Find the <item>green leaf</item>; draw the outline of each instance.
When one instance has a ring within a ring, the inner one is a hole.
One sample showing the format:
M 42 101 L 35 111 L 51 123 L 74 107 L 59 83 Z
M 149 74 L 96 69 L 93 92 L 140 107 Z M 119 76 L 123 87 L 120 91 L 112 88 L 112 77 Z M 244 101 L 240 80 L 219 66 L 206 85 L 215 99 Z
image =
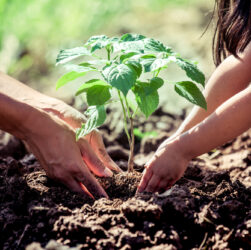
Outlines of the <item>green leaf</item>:
M 205 109 L 206 111 L 207 107 L 207 104 L 205 99 L 202 93 L 198 87 L 193 82 L 187 81 L 182 81 L 184 82 L 179 82 L 175 83 L 175 91 L 181 96 L 185 98 L 192 103 L 201 107 Z
M 152 69 L 151 67 L 154 62 L 156 59 L 156 57 L 150 57 L 148 58 L 142 58 L 140 61 L 140 62 L 142 65 L 144 69 L 144 71 L 145 73 L 153 71 L 152 70 Z
M 124 51 L 128 53 L 130 52 L 143 53 L 144 53 L 144 40 L 136 40 L 134 41 L 128 41 L 122 42 L 120 41 L 116 43 L 115 42 L 113 46 L 114 48 L 114 52 Z
M 164 82 L 162 78 L 158 77 L 155 77 L 150 80 L 150 85 L 151 89 L 156 90 L 163 86 Z
M 134 135 L 140 139 L 146 138 L 148 137 L 153 138 L 158 136 L 158 133 L 156 131 L 142 132 L 137 128 L 133 129 L 133 131 Z
M 155 71 L 161 69 L 167 68 L 167 66 L 169 63 L 174 61 L 175 57 L 171 56 L 170 57 L 164 58 L 156 58 L 156 60 L 154 60 L 152 64 L 151 64 L 149 69 L 152 71 L 150 72 Z
M 129 41 L 137 41 L 145 39 L 146 37 L 142 35 L 136 34 L 127 33 L 127 34 L 122 35 L 120 39 L 120 41 L 126 42 Z
M 99 42 L 103 42 L 109 40 L 109 38 L 105 35 L 96 35 L 98 36 L 93 36 L 89 38 L 85 44 L 85 46 L 88 46 L 94 43 Z
M 102 72 L 104 79 L 114 87 L 121 91 L 126 96 L 128 92 L 135 83 L 137 76 L 135 70 L 124 64 L 120 64 L 118 65 L 112 65 L 105 68 Z
M 88 89 L 87 94 L 87 99 L 88 105 L 101 105 L 107 102 L 111 97 L 110 90 L 109 92 L 110 87 L 108 86 L 97 85 L 90 88 Z
M 140 62 L 144 68 L 144 72 L 149 72 L 158 71 L 156 70 L 167 68 L 167 67 L 170 62 L 172 62 L 176 61 L 176 58 L 173 56 L 168 56 L 164 58 L 157 58 L 156 55 L 149 54 L 141 57 Z M 158 56 L 162 55 L 162 53 L 159 53 Z
M 163 85 L 163 80 L 160 78 L 156 77 L 156 78 L 151 79 L 150 83 L 146 82 L 137 81 L 137 83 L 133 86 L 132 90 L 135 95 L 137 104 L 146 117 L 147 118 L 157 109 L 159 102 L 159 96 L 157 90 L 157 89 Z
M 122 36 L 118 43 L 114 44 L 114 51 L 117 52 L 121 50 L 123 51 L 130 52 L 145 53 L 154 52 L 154 53 L 158 52 L 173 53 L 171 48 L 164 46 L 161 42 L 156 40 L 152 38 L 147 38 L 141 35 L 133 34 L 124 34 L 126 35 Z
M 56 89 L 58 89 L 63 86 L 69 82 L 74 80 L 85 75 L 89 72 L 91 71 L 95 71 L 97 70 L 93 67 L 85 67 L 77 65 L 71 64 L 66 64 L 65 66 L 67 70 L 72 70 L 72 71 L 65 74 L 58 80 L 56 87 Z
M 94 36 L 89 39 L 86 43 L 85 46 L 89 46 L 91 47 L 91 51 L 92 53 L 97 50 L 100 49 L 107 47 L 106 48 L 110 47 L 111 45 L 119 40 L 120 39 L 115 37 L 111 38 L 110 38 L 104 35 L 99 35 L 101 36 Z
M 99 60 L 93 60 L 84 62 L 79 64 L 81 66 L 87 66 L 96 68 L 94 67 L 98 66 L 105 65 L 110 61 L 101 59 Z
M 58 55 L 56 61 L 56 65 L 61 64 L 63 64 L 68 62 L 81 56 L 88 55 L 86 56 L 90 56 L 92 55 L 90 51 L 86 48 L 84 47 L 76 47 L 76 48 L 61 50 Z
M 167 52 L 167 50 L 166 46 L 165 46 L 159 41 L 155 39 L 151 38 L 147 38 L 143 40 L 145 41 L 144 42 L 145 52 Z
M 182 68 L 186 73 L 189 78 L 195 81 L 200 84 L 204 87 L 205 83 L 205 77 L 203 73 L 198 69 L 196 65 L 181 58 L 176 58 L 176 64 Z
M 138 78 L 139 78 L 142 72 L 142 66 L 139 62 L 138 60 L 136 60 L 130 59 L 126 61 L 125 64 L 130 67 L 134 69 L 137 74 Z
M 96 128 L 102 125 L 105 121 L 106 117 L 106 113 L 104 105 L 101 105 L 97 106 L 90 106 L 85 113 L 89 117 L 86 123 L 82 125 L 82 127 L 76 130 L 76 136 L 77 140 L 82 137 L 88 134 L 94 130 Z
M 74 80 L 80 77 L 85 75 L 88 72 L 84 72 L 78 73 L 80 72 L 71 71 L 73 72 L 69 72 L 62 76 L 58 81 L 56 87 L 56 89 L 58 89 L 63 86 L 69 82 Z
M 78 65 L 74 64 L 66 64 L 63 66 L 67 69 L 66 70 L 70 71 L 74 71 L 79 73 L 83 72 L 96 71 L 97 69 L 93 66 L 87 63 L 82 63 Z
M 108 101 L 111 97 L 110 91 L 108 90 L 112 87 L 107 83 L 98 79 L 93 79 L 89 81 L 80 86 L 80 87 L 77 92 L 76 95 L 86 92 L 88 105 L 92 106 L 93 105 L 101 105 Z
M 139 53 L 134 52 L 130 52 L 128 53 L 122 54 L 120 57 L 120 63 L 122 63 L 126 60 L 132 57 L 133 56 L 137 55 Z
M 144 90 L 141 88 L 137 88 L 139 87 L 135 88 L 134 92 L 136 99 L 136 101 L 141 111 L 142 111 L 146 118 L 147 118 L 157 109 L 159 102 L 159 97 L 157 91 L 155 91 L 148 95 L 144 95 Z
M 103 81 L 99 79 L 93 79 L 91 80 L 90 80 L 86 82 L 80 86 L 76 93 L 76 97 L 77 96 L 82 93 L 87 92 L 88 89 L 94 86 L 102 86 L 111 88 L 111 87 L 108 83 Z

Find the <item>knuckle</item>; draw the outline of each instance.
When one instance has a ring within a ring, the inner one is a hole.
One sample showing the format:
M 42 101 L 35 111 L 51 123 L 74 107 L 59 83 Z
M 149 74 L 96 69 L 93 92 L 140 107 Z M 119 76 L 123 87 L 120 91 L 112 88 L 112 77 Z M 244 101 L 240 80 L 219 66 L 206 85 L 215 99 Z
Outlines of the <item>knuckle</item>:
M 105 168 L 104 164 L 97 158 L 93 161 L 93 163 L 97 169 L 102 170 L 106 169 Z
M 81 138 L 79 141 L 79 142 L 83 148 L 85 148 L 89 147 L 89 143 L 87 139 L 85 138 Z
M 76 166 L 74 165 L 70 167 L 69 171 L 71 175 L 75 176 L 79 174 L 79 168 Z
M 175 173 L 175 174 L 172 175 L 170 179 L 171 182 L 176 181 L 178 178 L 179 180 L 179 175 Z
M 105 149 L 103 148 L 99 148 L 98 150 L 101 156 L 102 155 L 105 159 L 109 159 L 109 157 Z
M 53 179 L 55 179 L 61 181 L 65 179 L 65 175 L 64 172 L 57 170 L 58 171 L 54 171 L 53 175 Z

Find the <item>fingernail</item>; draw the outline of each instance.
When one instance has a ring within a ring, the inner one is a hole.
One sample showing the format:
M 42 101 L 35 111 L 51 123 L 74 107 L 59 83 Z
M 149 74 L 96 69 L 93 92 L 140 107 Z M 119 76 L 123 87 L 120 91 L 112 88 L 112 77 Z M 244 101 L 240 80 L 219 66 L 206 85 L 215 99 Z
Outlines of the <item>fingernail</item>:
M 110 177 L 113 176 L 112 170 L 111 172 L 108 168 L 105 168 L 103 173 L 106 177 Z
M 111 168 L 116 171 L 118 172 L 122 172 L 122 171 L 115 162 L 111 161 L 110 164 Z

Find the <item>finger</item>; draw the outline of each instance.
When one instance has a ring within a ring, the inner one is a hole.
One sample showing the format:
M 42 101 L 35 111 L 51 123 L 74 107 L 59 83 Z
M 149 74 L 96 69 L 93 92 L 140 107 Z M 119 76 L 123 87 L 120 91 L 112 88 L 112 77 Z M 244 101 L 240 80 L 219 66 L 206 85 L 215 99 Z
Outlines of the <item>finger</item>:
M 64 183 L 68 188 L 74 192 L 81 194 L 87 195 L 88 196 L 92 198 L 92 199 L 96 199 L 94 197 L 89 191 L 81 182 L 77 182 L 74 178 L 71 178 L 64 181 Z
M 176 179 L 171 179 L 168 181 L 167 188 L 167 189 L 171 188 L 176 182 Z
M 149 181 L 152 176 L 152 171 L 148 168 L 147 168 L 143 171 L 143 175 L 139 185 L 137 189 L 137 193 L 139 192 L 143 192 L 145 189 Z
M 77 142 L 80 147 L 81 152 L 84 161 L 93 173 L 98 176 L 103 177 L 111 177 L 113 174 L 109 168 L 105 167 L 105 166 L 97 156 L 93 150 L 85 139 L 81 139 Z
M 80 171 L 79 173 L 75 175 L 75 179 L 79 182 L 83 183 L 83 184 L 91 194 L 92 194 L 96 197 L 104 197 L 108 198 L 108 196 L 104 190 L 95 178 L 90 172 L 84 162 L 82 162 L 82 166 L 80 167 Z
M 173 179 L 167 179 L 166 181 L 165 179 L 163 185 L 161 182 L 159 185 L 159 190 L 158 188 L 159 193 L 162 193 L 166 191 L 172 187 L 175 183 L 176 181 Z
M 89 196 L 93 199 L 96 199 L 94 197 L 84 185 L 83 183 L 79 182 L 79 184 L 82 190 Z
M 90 137 L 87 137 L 90 144 L 95 152 L 99 158 L 104 164 L 108 168 L 117 172 L 122 172 L 122 171 L 118 166 L 111 158 L 107 152 L 104 145 L 102 137 L 98 131 L 94 131 L 88 136 Z
M 145 191 L 150 192 L 155 192 L 158 187 L 158 185 L 160 181 L 160 180 L 159 176 L 153 174 L 147 185 L 145 189 Z
M 159 182 L 156 192 L 157 190 L 160 194 L 161 193 L 167 190 L 168 188 L 168 180 L 167 179 L 163 179 Z

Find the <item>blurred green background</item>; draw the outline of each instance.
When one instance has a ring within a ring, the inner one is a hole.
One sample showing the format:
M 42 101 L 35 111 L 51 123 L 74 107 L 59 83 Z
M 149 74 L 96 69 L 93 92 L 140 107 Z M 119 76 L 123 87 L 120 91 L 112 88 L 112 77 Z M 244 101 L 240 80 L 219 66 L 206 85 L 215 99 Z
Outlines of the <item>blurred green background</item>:
M 114 36 L 129 32 L 142 34 L 146 36 L 153 37 L 172 47 L 175 51 L 179 52 L 182 57 L 193 60 L 198 61 L 200 69 L 209 77 L 214 68 L 211 54 L 212 26 L 211 24 L 205 35 L 201 37 L 209 22 L 213 11 L 214 0 L 208 1 L 192 0 L 73 0 L 0 0 L 0 70 L 14 77 L 36 89 L 50 95 L 55 96 L 69 103 L 74 93 L 73 88 L 69 85 L 59 91 L 55 91 L 56 81 L 64 71 L 59 67 L 55 67 L 55 59 L 60 49 L 81 46 L 91 35 L 104 34 L 110 36 Z M 161 93 L 161 103 L 166 106 L 167 110 L 174 110 L 179 112 L 180 108 L 188 104 L 180 99 L 167 87 Z M 184 73 L 171 66 L 163 77 L 168 80 L 184 80 Z

